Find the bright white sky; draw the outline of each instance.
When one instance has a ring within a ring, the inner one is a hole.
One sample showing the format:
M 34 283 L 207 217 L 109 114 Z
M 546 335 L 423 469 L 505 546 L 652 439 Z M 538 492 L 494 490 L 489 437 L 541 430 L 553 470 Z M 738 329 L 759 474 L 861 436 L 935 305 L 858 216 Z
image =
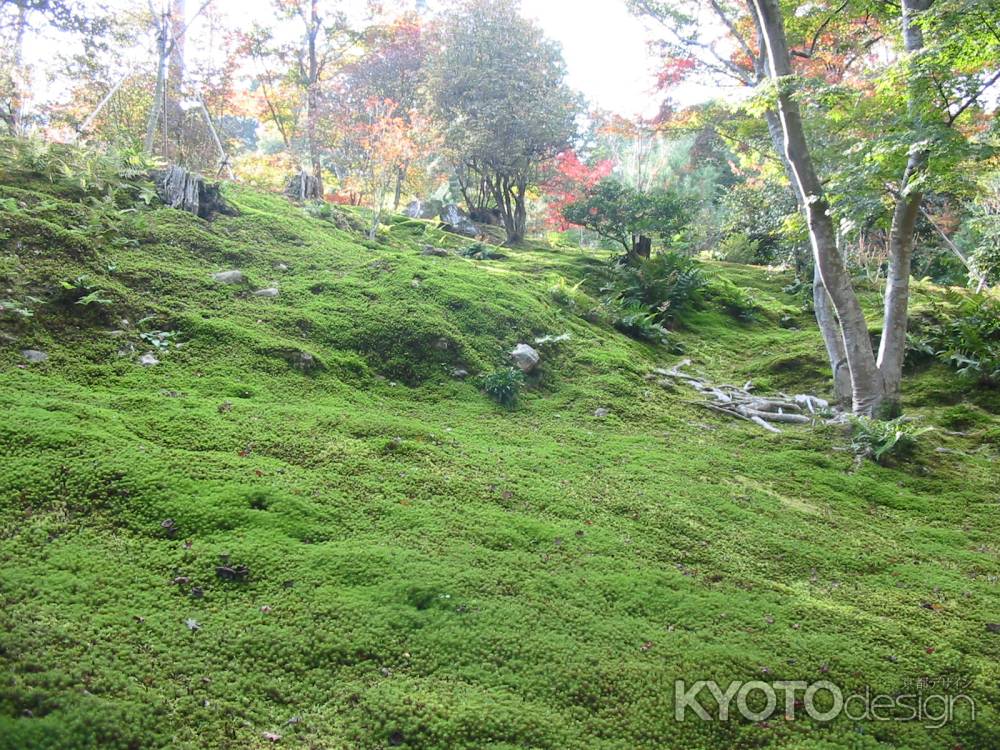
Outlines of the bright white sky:
M 548 36 L 561 44 L 568 67 L 570 85 L 584 94 L 591 106 L 611 111 L 627 117 L 656 115 L 663 95 L 654 91 L 656 58 L 649 52 L 646 42 L 652 37 L 644 23 L 629 13 L 623 0 L 521 0 L 523 15 L 536 21 Z M 234 24 L 269 23 L 274 17 L 272 0 L 214 0 L 213 6 Z M 52 52 L 53 41 L 35 38 L 27 40 L 26 51 L 29 59 L 46 60 Z M 719 93 L 697 87 L 674 92 L 674 97 L 687 104 L 706 99 Z M 383 0 L 383 9 L 388 13 L 413 9 L 416 0 Z M 359 10 L 365 6 L 364 0 L 323 0 L 331 5 Z M 200 0 L 186 0 L 189 17 L 201 5 Z M 447 4 L 449 0 L 427 0 L 431 10 Z M 200 23 L 194 22 L 188 37 L 197 37 Z M 42 94 L 46 84 L 36 78 L 36 94 Z M 125 2 L 134 3 L 141 0 L 112 0 L 112 4 Z M 154 0 L 155 7 L 167 0 Z

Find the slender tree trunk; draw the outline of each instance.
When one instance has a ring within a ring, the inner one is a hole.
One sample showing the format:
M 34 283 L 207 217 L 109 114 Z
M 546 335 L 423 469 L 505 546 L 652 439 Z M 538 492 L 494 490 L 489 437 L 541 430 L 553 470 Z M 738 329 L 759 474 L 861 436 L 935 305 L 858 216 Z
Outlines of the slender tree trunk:
M 320 196 L 324 194 L 322 178 L 322 168 L 317 135 L 319 67 L 318 54 L 316 44 L 321 22 L 319 18 L 317 0 L 311 0 L 307 34 L 309 65 L 306 93 L 306 124 L 309 158 L 313 176 L 317 178 Z
M 398 211 L 402 196 L 403 181 L 408 170 L 408 163 L 398 168 L 395 178 L 395 186 L 393 202 L 393 211 Z
M 908 315 L 909 284 L 916 224 L 924 194 L 918 189 L 909 189 L 913 180 L 927 168 L 928 150 L 920 149 L 910 154 L 901 182 L 901 190 L 894 209 L 889 240 L 889 260 L 884 305 L 884 321 L 878 356 L 878 365 L 883 377 L 888 401 L 897 407 L 901 397 L 902 368 L 905 356 Z M 924 48 L 923 31 L 915 21 L 918 13 L 928 8 L 932 0 L 901 0 L 903 35 L 906 52 L 912 56 Z M 919 117 L 919 93 L 920 79 L 911 73 L 909 85 L 909 109 L 911 117 Z
M 856 414 L 874 415 L 880 406 L 884 395 L 884 385 L 874 357 L 864 315 L 836 243 L 836 237 L 827 202 L 810 155 L 797 103 L 782 88 L 792 71 L 783 22 L 777 0 L 750 0 L 750 8 L 758 22 L 765 44 L 769 76 L 778 87 L 777 113 L 783 136 L 783 153 L 789 165 L 805 214 L 818 272 L 829 295 L 840 321 L 846 357 L 851 376 L 853 409 Z
M 845 406 L 852 405 L 852 390 L 851 377 L 845 349 L 843 336 L 832 300 L 823 282 L 818 263 L 814 265 L 813 300 L 815 315 L 831 365 L 833 377 L 835 398 L 838 403 Z
M 23 59 L 24 39 L 27 28 L 27 9 L 26 5 L 20 5 L 18 9 L 11 71 L 11 80 L 12 88 L 7 112 L 3 114 L 3 119 L 7 124 L 11 136 L 20 136 L 25 134 L 26 129 L 24 121 L 24 92 L 27 75 Z
M 158 54 L 156 83 L 154 89 L 152 106 L 148 117 L 144 142 L 145 152 L 153 153 L 157 125 L 160 117 L 166 82 L 169 25 L 166 19 L 161 16 L 157 22 L 157 34 Z
M 848 407 L 852 404 L 851 380 L 842 330 L 831 298 L 823 282 L 818 263 L 814 263 L 813 294 L 814 315 L 824 341 L 832 373 L 835 399 L 838 404 Z M 782 163 L 793 187 L 792 191 L 799 209 L 805 211 L 800 192 L 796 187 L 794 171 L 785 154 L 784 137 L 781 120 L 777 111 L 768 109 L 764 114 L 772 144 Z M 757 30 L 759 54 L 755 57 L 754 62 L 758 83 L 767 78 L 766 47 L 763 32 L 758 20 Z

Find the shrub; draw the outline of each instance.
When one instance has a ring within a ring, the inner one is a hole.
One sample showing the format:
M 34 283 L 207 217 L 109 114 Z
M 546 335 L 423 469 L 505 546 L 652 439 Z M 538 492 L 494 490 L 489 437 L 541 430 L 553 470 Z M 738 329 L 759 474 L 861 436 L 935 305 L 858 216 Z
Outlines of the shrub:
M 972 378 L 985 385 L 1000 385 L 1000 300 L 987 293 L 965 293 L 950 289 L 945 295 L 943 302 L 935 304 L 930 314 L 918 322 L 908 337 L 908 355 L 912 358 L 933 357 L 953 367 L 963 376 Z
M 885 464 L 891 459 L 901 460 L 910 456 L 916 446 L 917 438 L 933 428 L 916 428 L 914 424 L 902 417 L 886 421 L 861 416 L 851 418 L 851 446 L 857 456 L 870 459 L 879 464 Z
M 736 284 L 726 278 L 715 278 L 708 286 L 708 296 L 732 316 L 740 320 L 747 322 L 754 320 L 761 309 L 760 305 L 751 291 Z
M 657 320 L 656 314 L 643 305 L 632 303 L 613 309 L 611 317 L 612 324 L 616 329 L 629 336 L 659 344 L 667 344 L 669 340 L 669 333 Z
M 482 242 L 476 242 L 460 251 L 460 255 L 467 258 L 480 260 L 502 259 L 504 256 L 488 245 Z
M 482 390 L 500 405 L 510 408 L 516 405 L 520 394 L 520 390 L 524 382 L 524 374 L 519 370 L 513 367 L 496 371 L 482 378 L 481 383 Z
M 765 263 L 773 259 L 773 253 L 761 253 L 761 239 L 752 239 L 744 232 L 735 232 L 724 237 L 719 243 L 715 254 L 718 259 L 729 262 L 745 264 L 754 264 Z
M 611 303 L 618 303 L 629 308 L 641 305 L 653 313 L 657 322 L 664 324 L 674 321 L 685 311 L 699 308 L 703 301 L 703 291 L 707 283 L 699 262 L 689 257 L 673 252 L 664 252 L 645 260 L 639 260 L 634 263 L 612 265 L 608 280 L 602 289 Z

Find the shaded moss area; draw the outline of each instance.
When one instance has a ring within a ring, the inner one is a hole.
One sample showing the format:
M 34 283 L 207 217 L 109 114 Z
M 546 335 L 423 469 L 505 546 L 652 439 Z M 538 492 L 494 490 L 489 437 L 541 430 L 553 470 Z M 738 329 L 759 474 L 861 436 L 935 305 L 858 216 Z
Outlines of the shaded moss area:
M 913 461 L 892 468 L 856 463 L 839 428 L 789 429 L 778 437 L 697 408 L 692 392 L 663 390 L 643 376 L 679 355 L 624 337 L 590 313 L 596 293 L 585 278 L 603 259 L 575 248 L 530 245 L 485 261 L 421 255 L 422 246 L 463 247 L 429 223 L 392 219 L 377 243 L 366 243 L 278 198 L 234 188 L 228 196 L 241 213 L 210 223 L 173 210 L 141 208 L 113 219 L 124 242 L 110 243 L 86 203 L 36 184 L 2 188 L 2 297 L 33 314 L 4 311 L 0 371 L 0 748 L 246 748 L 272 746 L 265 733 L 282 734 L 279 746 L 309 748 L 923 748 L 1000 746 L 1000 636 L 986 628 L 1000 619 L 998 431 L 994 394 L 975 390 L 938 365 L 913 373 L 906 394 L 914 412 L 942 428 L 925 436 Z M 709 271 L 755 292 L 764 314 L 743 324 L 710 304 L 687 318 L 675 334 L 694 364 L 720 380 L 755 380 L 762 389 L 822 390 L 828 387 L 821 341 L 783 274 L 720 264 Z M 978 703 L 975 721 L 963 708 L 939 730 L 920 722 L 812 721 L 674 720 L 674 680 L 831 680 L 845 691 L 902 692 L 929 678 L 950 679 Z M 566 332 L 570 340 L 542 349 L 542 370 L 530 376 L 516 410 L 500 409 L 453 370 L 486 373 L 507 365 L 514 344 Z M 79 307 L 60 298 L 61 283 L 84 276 L 110 303 Z M 220 285 L 211 274 L 236 269 L 246 274 L 243 284 Z M 584 283 L 571 299 L 552 290 L 561 280 Z M 21 349 L 43 350 L 48 361 L 28 364 Z M 252 294 L 273 286 L 278 298 Z

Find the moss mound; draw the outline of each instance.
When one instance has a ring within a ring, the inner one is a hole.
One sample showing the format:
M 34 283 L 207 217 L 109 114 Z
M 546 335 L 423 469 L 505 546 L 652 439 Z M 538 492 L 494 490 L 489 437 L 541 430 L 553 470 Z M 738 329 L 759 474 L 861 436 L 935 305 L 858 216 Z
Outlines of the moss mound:
M 856 466 L 837 431 L 789 429 L 779 437 L 705 412 L 642 377 L 677 356 L 586 321 L 583 307 L 549 291 L 561 278 L 574 285 L 601 259 L 575 248 L 505 248 L 502 262 L 421 255 L 423 244 L 459 249 L 462 243 L 424 222 L 392 221 L 374 245 L 276 197 L 233 188 L 226 196 L 241 213 L 209 223 L 174 210 L 101 204 L 38 179 L 20 179 L 0 191 L 3 297 L 0 410 L 0 748 L 245 748 L 269 746 L 312 748 L 882 748 L 996 747 L 1000 637 L 986 627 L 998 619 L 996 416 L 983 406 L 953 406 L 976 396 L 936 367 L 911 380 L 921 414 L 948 424 L 905 467 Z M 933 730 L 925 722 L 787 721 L 675 721 L 675 680 L 831 680 L 844 691 L 899 692 L 929 677 L 957 678 L 978 706 Z M 784 329 L 768 318 L 740 324 L 712 306 L 691 316 L 677 336 L 697 365 L 720 379 L 770 378 L 776 387 L 822 387 L 822 345 L 812 326 Z M 515 343 L 567 332 L 571 339 L 542 349 L 542 371 L 530 375 L 517 410 L 501 409 L 453 371 L 488 372 L 505 365 Z M 778 313 L 797 304 L 781 291 L 788 281 L 747 267 L 719 266 L 714 272 L 754 291 Z M 221 284 L 212 274 L 241 270 L 243 283 Z M 20 352 L 44 351 L 45 361 L 29 362 Z M 76 303 L 92 291 L 104 302 Z

